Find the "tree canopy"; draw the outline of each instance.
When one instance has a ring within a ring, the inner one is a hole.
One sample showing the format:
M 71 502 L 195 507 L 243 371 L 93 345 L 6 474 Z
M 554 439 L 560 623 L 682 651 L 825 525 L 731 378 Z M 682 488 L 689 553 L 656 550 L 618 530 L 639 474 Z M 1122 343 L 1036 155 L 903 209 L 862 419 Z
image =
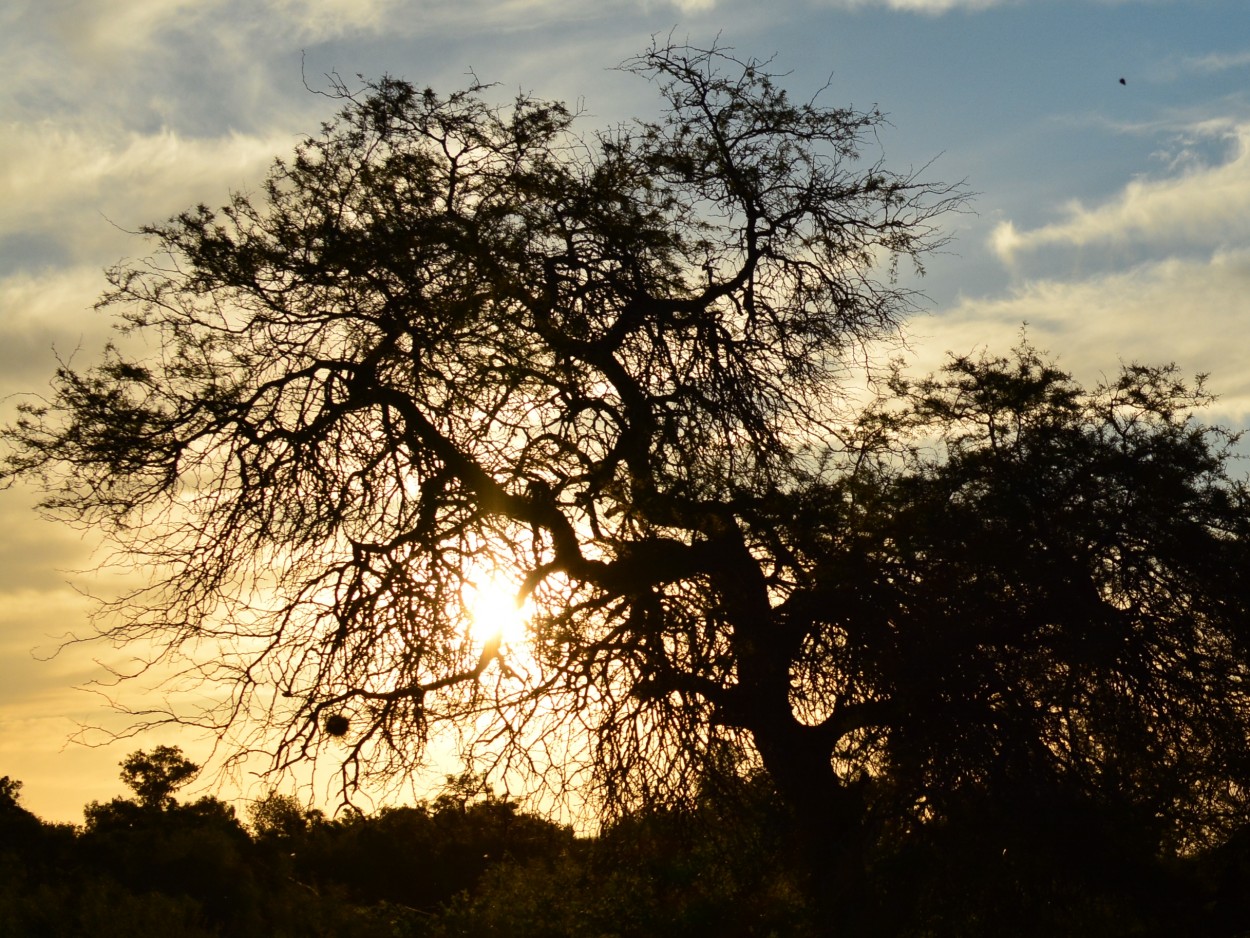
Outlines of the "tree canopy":
M 199 770 L 199 766 L 187 759 L 177 747 L 159 746 L 150 752 L 137 751 L 126 758 L 122 763 L 121 779 L 133 793 L 138 804 L 148 808 L 166 808 L 174 803 L 173 793 L 190 781 Z
M 391 771 L 411 764 L 433 724 L 494 712 L 508 737 L 533 745 L 551 714 L 581 723 L 601 778 L 677 789 L 714 731 L 708 715 L 785 678 L 784 653 L 762 655 L 757 676 L 736 675 L 740 647 L 772 644 L 774 598 L 792 579 L 761 500 L 797 483 L 841 404 L 840 378 L 860 345 L 898 328 L 911 298 L 890 276 L 898 259 L 917 259 L 941 240 L 932 220 L 961 201 L 959 192 L 858 158 L 882 121 L 881 113 L 794 103 L 758 62 L 737 62 L 724 51 L 658 47 L 623 66 L 658 83 L 665 116 L 580 136 L 565 105 L 520 97 L 508 108 L 489 105 L 481 85 L 444 97 L 388 78 L 346 98 L 341 115 L 274 168 L 258 199 L 239 194 L 218 212 L 202 206 L 147 230 L 160 249 L 148 262 L 116 268 L 103 303 L 161 351 L 135 360 L 116 350 L 87 372 L 59 369 L 54 397 L 15 427 L 9 472 L 47 473 L 49 510 L 104 529 L 156 573 L 152 586 L 129 597 L 108 626 L 114 638 L 220 650 L 198 665 L 234 692 L 219 728 L 244 717 L 281 729 L 280 762 L 345 735 L 353 759 Z M 470 642 L 464 585 L 504 569 L 536 603 L 531 667 L 525 675 Z
M 846 384 L 870 343 L 896 334 L 914 301 L 894 273 L 942 243 L 938 218 L 963 204 L 963 190 L 890 169 L 872 153 L 882 114 L 792 101 L 763 64 L 721 51 L 658 45 L 623 67 L 656 83 L 664 116 L 585 134 L 567 106 L 526 97 L 496 108 L 480 84 L 444 97 L 389 78 L 342 96 L 342 113 L 273 169 L 261 192 L 145 228 L 159 250 L 147 261 L 115 268 L 104 300 L 152 352 L 110 351 L 98 367 L 58 369 L 52 394 L 9 429 L 6 474 L 42 480 L 48 512 L 105 530 L 153 579 L 110 609 L 104 633 L 118 642 L 149 642 L 230 694 L 217 711 L 154 717 L 203 723 L 283 765 L 328 749 L 344 764 L 344 781 L 410 770 L 439 726 L 452 726 L 493 771 L 594 786 L 607 809 L 687 797 L 727 750 L 759 762 L 849 891 L 872 843 L 950 815 L 987 791 L 1116 803 L 1173 848 L 1223 835 L 1247 810 L 1247 489 L 1228 472 L 1230 439 L 1192 416 L 1206 398 L 1166 368 L 1135 367 L 1089 391 L 1025 344 L 1009 358 L 955 359 L 943 374 L 914 384 L 897 377 L 882 401 L 857 413 Z M 534 610 L 525 647 L 475 634 L 466 591 L 502 572 Z
M 829 486 L 817 525 L 806 527 L 814 587 L 803 599 L 809 641 L 826 645 L 797 674 L 819 707 L 838 694 L 871 702 L 884 713 L 873 731 L 857 736 L 855 754 L 869 770 L 894 780 L 921 813 L 936 812 L 976 791 L 981 798 L 1061 791 L 1128 812 L 1156 844 L 1183 851 L 1246 823 L 1250 775 L 1250 586 L 1240 572 L 1250 563 L 1250 496 L 1244 478 L 1229 475 L 1238 436 L 1194 420 L 1192 412 L 1210 399 L 1181 380 L 1173 367 L 1127 366 L 1117 378 L 1088 391 L 1025 343 L 1009 357 L 953 358 L 942 374 L 916 383 L 896 382 L 894 397 L 860 424 L 866 437 L 886 432 L 912 444 L 881 449 L 879 462 Z

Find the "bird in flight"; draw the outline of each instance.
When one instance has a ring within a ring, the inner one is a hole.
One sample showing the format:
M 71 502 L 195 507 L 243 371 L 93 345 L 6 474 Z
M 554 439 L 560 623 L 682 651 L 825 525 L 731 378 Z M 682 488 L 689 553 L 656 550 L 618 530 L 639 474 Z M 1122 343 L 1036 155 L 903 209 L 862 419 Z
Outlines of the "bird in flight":
M 1126 85 L 1126 79 L 1122 77 L 1119 80 L 1119 84 L 1124 85 Z

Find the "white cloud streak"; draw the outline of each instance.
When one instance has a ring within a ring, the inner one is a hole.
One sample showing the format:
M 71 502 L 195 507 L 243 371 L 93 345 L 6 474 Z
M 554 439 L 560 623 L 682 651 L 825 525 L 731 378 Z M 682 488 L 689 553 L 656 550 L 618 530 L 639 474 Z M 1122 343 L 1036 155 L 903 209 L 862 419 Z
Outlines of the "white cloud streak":
M 875 7 L 904 12 L 932 15 L 939 15 L 957 11 L 977 11 L 1004 6 L 1019 6 L 1027 4 L 1030 0 L 812 0 L 817 5 L 852 10 Z M 1142 0 L 1095 0 L 1099 5 L 1140 2 Z
M 1178 176 L 1155 180 L 1136 180 L 1128 184 L 1117 197 L 1101 205 L 1088 207 L 1076 201 L 1067 205 L 1063 220 L 1026 231 L 1018 230 L 1010 220 L 1000 223 L 991 234 L 990 247 L 1000 259 L 1008 263 L 1023 253 L 1051 246 L 1077 248 L 1095 245 L 1134 243 L 1153 245 L 1199 245 L 1215 247 L 1244 243 L 1250 236 L 1250 123 L 1228 128 L 1227 124 L 1197 128 L 1198 132 L 1209 134 L 1216 129 L 1231 138 L 1235 145 L 1233 157 L 1221 165 L 1192 168 Z
M 412 0 L 276 0 L 259 4 L 245 3 L 240 0 L 48 0 L 41 4 L 28 4 L 22 24 L 27 34 L 42 34 L 77 56 L 100 59 L 148 48 L 172 35 L 234 34 L 260 32 L 281 34 L 291 46 L 361 33 L 380 34 L 418 17 L 404 14 L 421 14 L 424 3 Z
M 1190 57 L 1183 60 L 1183 66 L 1190 71 L 1209 73 L 1217 73 L 1233 69 L 1250 68 L 1250 49 L 1237 52 L 1214 52 L 1202 56 Z
M 151 134 L 94 130 L 89 127 L 38 123 L 9 125 L 0 137 L 0 201 L 6 208 L 0 219 L 0 236 L 52 234 L 71 256 L 93 258 L 134 247 L 133 240 L 113 226 L 131 227 L 160 220 L 201 200 L 217 205 L 227 199 L 230 191 L 257 186 L 274 156 L 291 152 L 294 136 L 259 137 L 232 133 L 221 138 L 189 139 L 167 129 Z
M 954 10 L 981 10 L 996 6 L 1002 5 L 1003 0 L 844 0 L 845 6 L 856 7 L 875 5 L 886 7 L 893 10 L 935 15 L 950 12 Z

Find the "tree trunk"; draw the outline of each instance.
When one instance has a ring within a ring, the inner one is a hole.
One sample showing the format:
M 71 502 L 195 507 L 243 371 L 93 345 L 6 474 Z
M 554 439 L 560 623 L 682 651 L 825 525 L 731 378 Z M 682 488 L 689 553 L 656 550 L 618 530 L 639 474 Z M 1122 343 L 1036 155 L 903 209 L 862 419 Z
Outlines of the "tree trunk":
M 860 785 L 840 779 L 833 770 L 827 744 L 788 714 L 789 726 L 762 727 L 752 730 L 765 766 L 790 814 L 792 841 L 803 861 L 808 901 L 821 935 L 869 935 L 873 933 L 873 902 L 868 886 L 868 836 L 865 805 Z

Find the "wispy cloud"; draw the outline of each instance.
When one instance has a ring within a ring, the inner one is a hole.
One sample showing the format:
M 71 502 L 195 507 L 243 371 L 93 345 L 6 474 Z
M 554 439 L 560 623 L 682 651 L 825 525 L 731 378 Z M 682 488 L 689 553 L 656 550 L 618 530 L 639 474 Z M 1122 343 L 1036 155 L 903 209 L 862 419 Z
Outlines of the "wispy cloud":
M 416 0 L 275 0 L 266 4 L 254 4 L 236 0 L 63 0 L 53 3 L 27 5 L 20 24 L 28 35 L 45 35 L 78 54 L 102 55 L 152 46 L 158 40 L 166 41 L 175 34 L 270 33 L 269 25 L 281 26 L 281 32 L 292 45 L 361 33 L 379 33 L 409 24 L 417 28 L 424 5 Z
M 938 15 L 956 11 L 976 11 L 999 7 L 1034 5 L 1043 6 L 1051 0 L 809 0 L 813 5 L 852 10 L 868 8 L 879 8 L 923 14 Z M 1169 0 L 1086 0 L 1091 5 L 1126 5 L 1141 2 L 1150 3 L 1169 2 Z
M 191 25 L 225 5 L 222 0 L 107 0 L 98 3 L 86 0 L 64 0 L 58 3 L 26 4 L 23 12 L 27 20 L 21 24 L 26 37 L 44 35 L 76 55 L 97 55 L 146 45 L 152 37 L 176 24 Z
M 95 251 L 105 246 L 111 252 L 124 236 L 113 225 L 131 227 L 159 220 L 202 199 L 214 205 L 225 200 L 230 190 L 258 184 L 273 156 L 288 153 L 295 138 L 280 133 L 268 138 L 233 133 L 219 138 L 189 139 L 167 129 L 148 134 L 89 127 L 34 123 L 10 125 L 0 139 L 0 202 L 6 207 L 0 222 L 0 237 L 15 235 L 26 237 L 41 233 L 55 236 L 69 258 L 95 257 Z
M 392 28 L 417 25 L 410 22 L 420 15 L 420 5 L 415 10 L 412 3 L 401 0 L 280 0 L 273 5 L 279 19 L 295 26 L 304 40 L 317 41 L 359 33 L 377 34 Z
M 1250 123 L 1227 129 L 1227 124 L 1198 129 L 1204 132 L 1218 131 L 1232 138 L 1233 156 L 1222 164 L 1194 166 L 1192 160 L 1183 161 L 1188 167 L 1178 175 L 1161 179 L 1132 181 L 1115 198 L 1091 208 L 1075 200 L 1066 207 L 1062 221 L 1022 231 L 1009 220 L 1000 223 L 991 234 L 990 246 L 1000 259 L 1009 262 L 1025 252 L 1051 246 L 1072 247 L 1121 243 L 1206 245 L 1212 247 L 1241 242 L 1250 235 Z
M 1048 0 L 813 0 L 816 4 L 838 8 L 851 9 L 874 7 L 884 7 L 888 9 L 925 14 L 941 14 L 959 10 L 974 11 L 1003 6 L 1019 6 L 1032 2 L 1036 5 L 1042 5 Z M 1089 0 L 1093 4 L 1099 5 L 1116 4 L 1127 4 L 1137 2 L 1152 2 L 1152 0 Z
M 1211 73 L 1221 72 L 1233 69 L 1250 68 L 1250 49 L 1233 52 L 1214 52 L 1200 56 L 1186 57 L 1181 63 L 1183 68 L 1192 71 Z
M 884 5 L 891 9 L 922 13 L 935 14 L 943 13 L 958 9 L 973 10 L 985 9 L 994 6 L 1002 5 L 1003 0 L 863 0 L 863 2 L 875 3 L 879 5 Z
M 1204 259 L 1169 259 L 1110 274 L 1073 281 L 1050 279 L 1030 282 L 1001 297 L 965 299 L 943 313 L 912 323 L 919 338 L 916 368 L 928 371 L 940 365 L 945 352 L 967 353 L 982 347 L 1001 353 L 1012 345 L 1025 322 L 1032 342 L 1059 355 L 1062 363 L 1087 382 L 1115 373 L 1120 361 L 1158 362 L 1165 355 L 1189 373 L 1208 372 L 1212 389 L 1221 396 L 1212 419 L 1243 426 L 1250 417 L 1250 370 L 1246 370 L 1243 336 L 1250 328 L 1250 249 L 1217 251 Z
M 1012 0 L 816 0 L 821 5 L 847 9 L 857 9 L 873 7 L 883 7 L 894 10 L 925 14 L 940 14 L 958 10 L 980 10 L 1008 4 Z

